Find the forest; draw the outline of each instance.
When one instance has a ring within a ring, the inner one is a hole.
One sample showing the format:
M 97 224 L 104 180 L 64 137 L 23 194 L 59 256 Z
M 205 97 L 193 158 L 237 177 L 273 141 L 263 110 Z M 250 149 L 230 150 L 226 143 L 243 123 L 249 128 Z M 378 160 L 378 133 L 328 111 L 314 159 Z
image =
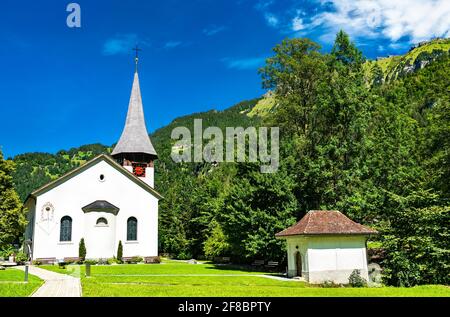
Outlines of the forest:
M 419 284 L 450 284 L 450 102 L 450 40 L 434 40 L 403 55 L 373 61 L 367 60 L 343 31 L 337 34 L 333 49 L 324 54 L 318 44 L 303 38 L 286 39 L 273 49 L 273 54 L 259 71 L 263 87 L 271 92 L 262 97 L 242 102 L 223 111 L 213 110 L 181 117 L 150 135 L 159 156 L 156 166 L 156 188 L 164 197 L 159 206 L 159 251 L 180 259 L 200 258 L 212 259 L 218 256 L 230 256 L 235 263 L 247 263 L 257 259 L 286 260 L 284 241 L 275 239 L 275 234 L 299 220 L 308 210 L 323 209 L 339 210 L 354 220 L 378 230 L 380 234 L 369 241 L 369 248 L 379 249 L 383 255 L 382 264 L 385 284 L 397 286 L 411 286 Z M 280 161 L 277 173 L 260 173 L 260 163 L 174 163 L 170 155 L 174 141 L 170 137 L 172 129 L 178 126 L 185 126 L 192 130 L 194 119 L 202 119 L 204 127 L 280 127 Z M 100 153 L 110 153 L 113 146 L 94 144 L 55 153 L 26 153 L 7 160 L 0 158 L 0 249 L 20 239 L 25 220 L 20 204 L 30 192 L 89 160 Z

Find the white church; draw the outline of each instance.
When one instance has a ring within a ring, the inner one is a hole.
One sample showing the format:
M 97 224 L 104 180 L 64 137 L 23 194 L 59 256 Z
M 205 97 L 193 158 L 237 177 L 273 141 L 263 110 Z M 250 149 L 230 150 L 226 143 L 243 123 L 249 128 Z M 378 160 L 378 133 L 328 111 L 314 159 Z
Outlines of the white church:
M 132 257 L 137 256 L 150 258 L 158 255 L 158 202 L 162 197 L 154 188 L 154 162 L 158 157 L 149 137 L 145 122 L 137 68 L 136 66 L 125 126 L 121 136 L 110 156 L 103 154 L 98 156 L 81 166 L 31 193 L 26 200 L 24 205 L 28 210 L 28 224 L 25 234 L 25 248 L 31 259 L 46 262 L 56 262 L 79 257 L 79 242 L 84 237 L 86 248 L 86 259 L 106 259 L 117 255 L 119 240 L 123 246 L 123 257 Z

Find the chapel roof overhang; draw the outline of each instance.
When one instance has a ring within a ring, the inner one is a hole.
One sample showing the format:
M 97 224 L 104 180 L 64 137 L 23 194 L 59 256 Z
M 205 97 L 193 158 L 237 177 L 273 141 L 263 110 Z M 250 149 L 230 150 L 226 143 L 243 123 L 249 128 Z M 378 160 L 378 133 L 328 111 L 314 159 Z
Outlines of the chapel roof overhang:
M 317 236 L 318 235 L 373 235 L 379 233 L 375 230 L 353 221 L 337 210 L 310 210 L 299 222 L 274 235 L 278 238 L 285 238 L 289 236 L 293 236 L 300 235 L 304 236 L 311 235 Z
M 104 212 L 111 213 L 115 215 L 117 215 L 120 209 L 107 201 L 103 200 L 97 200 L 83 207 L 82 208 L 82 209 L 84 213 L 93 212 Z
M 157 154 L 151 142 L 146 126 L 140 89 L 138 72 L 136 70 L 134 77 L 125 126 L 118 142 L 112 152 L 112 156 L 115 156 L 126 153 L 142 153 L 150 155 L 157 158 Z

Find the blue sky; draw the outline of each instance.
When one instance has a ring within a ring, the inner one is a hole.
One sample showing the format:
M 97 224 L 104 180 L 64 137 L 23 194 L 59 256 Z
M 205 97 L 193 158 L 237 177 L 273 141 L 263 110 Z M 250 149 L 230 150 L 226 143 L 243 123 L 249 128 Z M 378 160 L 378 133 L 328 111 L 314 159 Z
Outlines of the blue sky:
M 77 1 L 81 8 L 81 28 L 68 28 L 66 6 L 72 1 L 23 1 L 3 0 L 0 12 L 0 146 L 6 157 L 26 152 L 51 152 L 91 143 L 112 144 L 118 140 L 124 124 L 134 69 L 132 48 L 137 42 L 142 49 L 140 61 L 140 78 L 147 123 L 150 132 L 168 123 L 178 116 L 211 109 L 223 109 L 243 100 L 257 97 L 264 93 L 257 70 L 271 54 L 271 49 L 285 37 L 308 37 L 322 45 L 324 52 L 329 50 L 336 32 L 341 28 L 348 32 L 366 56 L 370 58 L 407 52 L 411 44 L 437 36 L 449 37 L 450 1 L 353 1 L 347 0 L 325 1 L 256 0 L 134 1 Z

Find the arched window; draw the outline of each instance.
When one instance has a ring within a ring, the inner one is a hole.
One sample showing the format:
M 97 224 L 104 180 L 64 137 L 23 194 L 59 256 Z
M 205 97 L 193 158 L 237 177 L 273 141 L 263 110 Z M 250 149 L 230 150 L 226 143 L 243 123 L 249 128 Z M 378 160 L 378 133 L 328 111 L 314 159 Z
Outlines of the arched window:
M 108 222 L 107 219 L 103 218 L 105 217 L 101 217 L 97 219 L 96 224 L 98 226 L 108 226 Z
M 127 221 L 127 240 L 130 241 L 136 241 L 137 239 L 137 219 L 134 217 L 129 217 Z
M 60 241 L 71 241 L 72 227 L 72 218 L 68 216 L 65 216 L 61 218 L 60 227 Z

